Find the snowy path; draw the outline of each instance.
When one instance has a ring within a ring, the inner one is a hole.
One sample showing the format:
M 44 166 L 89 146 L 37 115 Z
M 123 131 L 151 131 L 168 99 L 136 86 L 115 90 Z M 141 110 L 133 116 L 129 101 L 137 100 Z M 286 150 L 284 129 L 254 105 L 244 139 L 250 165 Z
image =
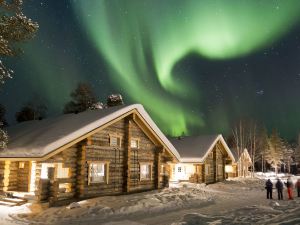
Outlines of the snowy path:
M 285 200 L 281 201 L 273 200 L 267 200 L 264 188 L 264 181 L 254 179 L 252 180 L 244 180 L 228 181 L 207 186 L 201 185 L 190 184 L 175 188 L 166 189 L 161 191 L 154 191 L 128 195 L 118 196 L 110 196 L 91 199 L 77 203 L 78 208 L 68 209 L 65 207 L 50 208 L 34 215 L 13 216 L 31 224 L 43 224 L 94 225 L 98 224 L 113 225 L 169 225 L 224 224 L 300 224 L 300 198 L 291 201 Z M 284 193 L 284 199 L 286 199 L 286 190 Z

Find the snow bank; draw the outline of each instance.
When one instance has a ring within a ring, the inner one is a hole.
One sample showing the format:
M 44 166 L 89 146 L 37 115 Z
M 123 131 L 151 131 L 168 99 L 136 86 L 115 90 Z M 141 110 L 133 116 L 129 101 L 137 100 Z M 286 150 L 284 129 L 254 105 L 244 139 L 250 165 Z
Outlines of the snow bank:
M 195 184 L 181 184 L 176 187 L 167 188 L 160 191 L 154 191 L 142 193 L 119 196 L 110 196 L 102 197 L 81 201 L 77 203 L 73 203 L 66 207 L 62 207 L 50 208 L 39 214 L 29 219 L 32 221 L 39 222 L 43 222 L 43 224 L 51 224 L 64 221 L 64 222 L 71 221 L 90 221 L 101 218 L 102 221 L 120 218 L 132 215 L 136 216 L 138 215 L 149 214 L 154 215 L 177 210 L 180 209 L 185 208 L 199 207 L 213 201 L 213 196 L 205 185 Z M 75 205 L 77 207 L 69 207 Z

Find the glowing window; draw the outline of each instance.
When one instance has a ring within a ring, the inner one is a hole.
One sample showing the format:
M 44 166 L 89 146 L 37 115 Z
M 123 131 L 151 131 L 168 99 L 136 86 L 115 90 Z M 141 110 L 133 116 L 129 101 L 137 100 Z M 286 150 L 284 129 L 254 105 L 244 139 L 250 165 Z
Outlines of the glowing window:
M 90 162 L 89 165 L 89 183 L 101 183 L 105 182 L 106 178 L 106 171 L 105 167 L 106 167 L 104 162 Z
M 22 169 L 25 167 L 25 162 L 19 162 L 19 168 Z
M 131 148 L 139 148 L 139 140 L 137 139 L 131 139 Z
M 151 166 L 152 168 L 151 164 L 140 164 L 140 180 L 151 180 L 151 168 L 152 170 Z
M 42 179 L 48 179 L 48 168 L 56 168 L 56 178 L 68 178 L 69 176 L 69 168 L 65 168 L 63 167 L 63 163 L 42 163 L 41 176 Z

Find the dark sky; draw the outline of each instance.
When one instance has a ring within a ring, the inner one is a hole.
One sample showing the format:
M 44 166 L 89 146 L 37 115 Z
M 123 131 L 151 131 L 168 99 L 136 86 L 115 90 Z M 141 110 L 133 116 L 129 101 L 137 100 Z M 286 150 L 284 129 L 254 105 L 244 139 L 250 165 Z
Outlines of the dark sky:
M 47 103 L 50 116 L 61 113 L 64 103 L 69 100 L 69 94 L 79 81 L 90 82 L 100 100 L 104 102 L 107 95 L 113 93 L 122 93 L 127 104 L 139 102 L 144 105 L 161 129 L 169 135 L 207 133 L 220 133 L 229 134 L 233 123 L 241 118 L 252 118 L 266 125 L 268 129 L 277 128 L 282 136 L 291 139 L 296 137 L 299 131 L 300 113 L 300 1 L 210 1 L 191 1 L 167 0 L 163 2 L 157 0 L 126 1 L 94 1 L 78 0 L 42 1 L 30 0 L 24 2 L 26 15 L 39 23 L 40 28 L 35 39 L 24 46 L 25 53 L 21 56 L 4 62 L 15 71 L 14 78 L 6 83 L 1 92 L 0 101 L 6 106 L 9 123 L 14 124 L 14 115 L 24 102 L 36 98 Z

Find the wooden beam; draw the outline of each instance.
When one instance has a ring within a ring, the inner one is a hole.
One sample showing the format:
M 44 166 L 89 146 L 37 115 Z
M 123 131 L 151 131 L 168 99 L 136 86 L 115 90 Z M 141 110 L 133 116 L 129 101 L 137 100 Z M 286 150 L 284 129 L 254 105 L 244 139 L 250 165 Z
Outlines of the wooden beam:
M 156 183 L 156 189 L 159 189 L 160 188 L 160 184 L 161 168 L 161 154 L 163 151 L 163 147 L 159 147 L 156 152 L 155 159 L 157 167 L 156 170 L 157 175 L 155 185 Z
M 85 188 L 86 169 L 85 167 L 86 165 L 86 147 L 84 141 L 79 148 L 78 153 L 78 157 L 77 162 L 78 166 L 77 181 L 77 185 L 76 183 L 77 189 L 76 187 L 77 196 L 79 197 L 83 197 Z
M 8 191 L 9 189 L 9 181 L 10 171 L 10 167 L 11 161 L 7 161 L 9 160 L 5 161 L 4 170 L 3 187 L 3 191 Z
M 127 117 L 125 121 L 125 139 L 126 137 L 125 146 L 125 158 L 124 163 L 125 173 L 124 192 L 130 192 L 130 179 L 131 173 L 130 175 L 131 161 L 131 132 L 132 122 L 131 117 Z

